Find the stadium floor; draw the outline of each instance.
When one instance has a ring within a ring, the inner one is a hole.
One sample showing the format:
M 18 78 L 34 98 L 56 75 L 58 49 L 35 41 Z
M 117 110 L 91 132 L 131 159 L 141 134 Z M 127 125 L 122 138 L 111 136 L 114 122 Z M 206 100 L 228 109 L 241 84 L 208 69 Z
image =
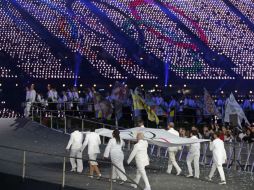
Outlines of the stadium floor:
M 69 139 L 69 136 L 47 128 L 25 119 L 0 119 L 0 145 L 13 147 L 35 151 L 45 152 L 50 154 L 67 155 L 65 151 L 65 147 Z M 225 190 L 229 189 L 238 190 L 238 189 L 245 190 L 254 189 L 254 182 L 252 174 L 235 171 L 226 171 L 227 185 L 223 186 L 218 185 L 219 179 L 217 174 L 213 182 L 209 182 L 204 179 L 204 176 L 207 176 L 209 172 L 209 168 L 201 166 L 201 179 L 199 180 L 185 177 L 186 171 L 186 164 L 182 162 L 183 173 L 181 176 L 169 175 L 165 173 L 165 169 L 167 161 L 164 159 L 152 158 L 150 168 L 146 170 L 153 190 L 163 190 L 172 189 L 176 190 L 185 189 L 197 190 L 201 189 L 212 190 L 216 189 Z M 63 157 L 55 157 L 33 153 L 26 153 L 27 168 L 26 171 L 26 178 L 58 184 L 61 185 L 62 177 Z M 105 163 L 100 165 L 101 170 L 103 177 L 101 180 L 91 179 L 86 176 L 88 172 L 88 164 L 84 161 L 84 170 L 83 174 L 77 174 L 69 172 L 66 173 L 66 186 L 84 189 L 90 189 L 97 190 L 110 188 L 110 184 L 108 178 L 110 175 L 110 165 Z M 10 150 L 0 147 L 0 172 L 18 176 L 22 176 L 22 166 L 23 152 L 16 150 Z M 132 189 L 129 183 L 125 183 L 124 185 L 120 185 L 117 183 L 113 183 L 113 189 L 121 190 Z M 135 165 L 131 165 L 126 167 L 126 171 L 133 179 L 135 175 Z M 70 171 L 70 165 L 67 160 L 67 171 Z M 142 182 L 141 184 L 142 188 L 144 185 Z M 87 158 L 86 154 L 83 158 Z

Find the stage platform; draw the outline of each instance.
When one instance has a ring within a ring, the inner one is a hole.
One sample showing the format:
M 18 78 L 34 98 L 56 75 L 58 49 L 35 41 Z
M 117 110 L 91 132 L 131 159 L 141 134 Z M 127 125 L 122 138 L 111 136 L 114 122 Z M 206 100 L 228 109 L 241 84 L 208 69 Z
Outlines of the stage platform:
M 53 156 L 44 154 L 32 153 L 26 152 L 26 178 L 55 184 L 59 184 L 59 188 L 61 187 L 62 179 L 63 157 L 69 155 L 64 151 L 70 137 L 67 135 L 40 125 L 38 123 L 23 119 L 0 119 L 0 146 L 6 146 L 38 152 L 42 152 L 61 156 Z M 209 168 L 201 166 L 201 179 L 187 178 L 183 175 L 187 174 L 186 169 L 186 163 L 182 161 L 181 165 L 183 172 L 181 176 L 169 175 L 165 173 L 167 159 L 151 158 L 151 165 L 147 170 L 147 174 L 151 184 L 152 190 L 166 190 L 170 189 L 179 190 L 183 189 L 198 190 L 212 190 L 216 189 L 223 190 L 249 190 L 254 189 L 254 184 L 253 177 L 250 173 L 246 173 L 235 171 L 226 171 L 227 185 L 223 186 L 218 185 L 219 179 L 217 174 L 213 182 L 209 182 L 204 179 L 209 173 Z M 105 190 L 110 188 L 109 178 L 111 169 L 110 164 L 104 163 L 99 165 L 104 178 L 99 180 L 87 178 L 88 170 L 88 163 L 84 161 L 84 170 L 82 174 L 77 174 L 69 172 L 70 168 L 70 164 L 67 159 L 66 178 L 65 185 L 70 189 L 74 189 L 101 190 Z M 22 168 L 23 152 L 15 149 L 12 150 L 0 147 L 0 173 L 4 173 L 18 176 L 22 176 Z M 129 183 L 125 183 L 124 185 L 120 185 L 117 183 L 113 183 L 113 189 L 119 190 L 132 189 Z M 135 176 L 135 165 L 131 165 L 129 166 L 125 164 L 127 174 L 129 174 L 133 179 Z M 88 158 L 86 153 L 84 153 L 84 159 Z M 103 151 L 106 146 L 102 146 L 101 150 Z M 126 151 L 126 158 L 129 153 L 130 152 Z M 144 185 L 142 182 L 141 184 L 142 188 Z

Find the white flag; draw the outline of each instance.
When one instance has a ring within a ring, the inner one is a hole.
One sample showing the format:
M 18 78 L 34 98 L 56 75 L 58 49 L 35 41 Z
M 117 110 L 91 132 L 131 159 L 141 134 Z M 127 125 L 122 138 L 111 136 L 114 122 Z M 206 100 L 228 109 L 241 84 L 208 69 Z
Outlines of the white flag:
M 237 102 L 233 94 L 231 93 L 229 98 L 227 98 L 225 105 L 225 111 L 224 122 L 230 122 L 230 119 L 229 118 L 231 114 L 237 114 L 238 118 L 238 127 L 241 127 L 241 123 L 243 119 L 246 122 L 244 123 L 250 124 L 247 118 L 246 117 L 244 112 L 242 108 Z
M 186 145 L 196 143 L 207 142 L 211 140 L 199 139 L 195 139 L 185 138 L 179 137 L 170 133 L 163 129 L 145 128 L 139 127 L 135 127 L 137 128 L 133 128 L 124 130 L 120 130 L 120 135 L 123 140 L 127 140 L 136 141 L 136 137 L 137 133 L 142 132 L 144 135 L 144 139 L 148 141 L 150 145 L 151 144 L 154 144 L 162 147 L 177 146 Z M 97 129 L 96 131 L 99 135 L 107 137 L 112 138 L 112 134 L 113 130 L 106 129 L 104 128 L 100 128 L 102 129 Z

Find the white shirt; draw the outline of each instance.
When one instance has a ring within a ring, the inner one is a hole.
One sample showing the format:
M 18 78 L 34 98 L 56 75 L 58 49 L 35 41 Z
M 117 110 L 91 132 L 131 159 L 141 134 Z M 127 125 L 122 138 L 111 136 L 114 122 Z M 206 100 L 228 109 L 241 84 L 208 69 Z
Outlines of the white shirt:
M 58 94 L 56 90 L 54 90 L 53 93 L 53 101 L 56 102 L 58 97 Z
M 48 98 L 49 99 L 53 100 L 54 96 L 53 90 L 49 90 L 47 94 Z
M 33 88 L 33 90 L 30 90 L 30 96 L 29 101 L 31 102 L 35 102 L 36 98 L 36 92 Z
M 147 141 L 143 140 L 139 140 L 138 143 L 135 144 L 133 149 L 128 159 L 127 163 L 130 163 L 133 159 L 135 157 L 136 164 L 137 168 L 142 168 L 148 165 L 149 165 L 149 158 L 147 153 L 148 143 Z
M 28 103 L 30 96 L 30 90 L 27 90 L 26 93 L 26 100 Z
M 77 130 L 72 133 L 71 134 L 70 139 L 66 148 L 67 149 L 80 149 L 82 148 L 83 138 L 83 134 L 79 131 Z
M 87 134 L 84 142 L 82 148 L 82 152 L 86 147 L 88 144 L 88 154 L 96 154 L 100 153 L 99 144 L 100 146 L 101 142 L 99 134 L 98 134 L 94 132 L 91 132 Z
M 104 153 L 104 157 L 108 158 L 109 156 L 109 155 L 122 153 L 122 146 L 123 148 L 125 144 L 123 140 L 121 140 L 121 142 L 119 144 L 117 143 L 115 138 L 111 138 L 113 139 L 110 139 L 108 143 Z
M 174 129 L 175 128 L 170 128 L 168 131 L 169 133 L 179 137 L 179 132 Z M 168 147 L 168 151 L 171 152 L 175 152 L 179 150 L 181 148 L 179 147 Z
M 216 165 L 221 165 L 226 162 L 227 157 L 224 145 L 224 142 L 220 139 L 218 138 L 216 139 L 212 142 L 210 142 L 210 149 L 213 153 L 213 160 L 215 164 L 216 162 Z
M 169 133 L 175 135 L 179 137 L 179 132 L 173 128 L 170 128 L 168 131 Z
M 194 154 L 192 155 L 200 154 L 200 143 L 194 143 L 190 145 L 189 153 Z M 192 139 L 196 139 L 194 140 L 198 139 L 197 136 L 193 136 L 189 138 Z

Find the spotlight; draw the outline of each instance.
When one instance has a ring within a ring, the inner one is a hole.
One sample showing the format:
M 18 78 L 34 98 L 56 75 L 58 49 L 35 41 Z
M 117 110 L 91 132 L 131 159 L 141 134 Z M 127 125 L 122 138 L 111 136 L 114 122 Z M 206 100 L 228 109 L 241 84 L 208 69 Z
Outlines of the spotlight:
M 139 85 L 142 87 L 143 87 L 143 84 Z
M 96 84 L 94 84 L 93 87 L 96 87 Z
M 250 94 L 252 94 L 252 91 L 249 91 Z
M 171 83 L 169 86 L 170 87 L 172 87 Z
M 235 94 L 236 93 L 239 91 L 235 90 Z
M 224 91 L 221 91 L 221 94 L 224 94 Z
M 62 84 L 63 87 L 65 87 L 65 84 Z
M 16 83 L 15 86 L 18 87 L 18 83 Z
M 83 87 L 83 84 L 80 84 L 80 87 Z
M 155 87 L 157 88 L 158 86 L 156 83 Z
M 112 84 L 110 84 L 109 87 L 112 87 Z
M 188 85 L 184 84 L 184 88 Z

